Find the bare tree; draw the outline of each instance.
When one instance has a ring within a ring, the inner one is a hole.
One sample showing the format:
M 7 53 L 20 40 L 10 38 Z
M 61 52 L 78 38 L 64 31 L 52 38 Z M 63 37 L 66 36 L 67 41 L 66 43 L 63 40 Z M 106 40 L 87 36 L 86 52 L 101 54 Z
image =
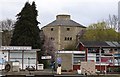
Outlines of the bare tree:
M 113 25 L 113 24 L 111 15 L 109 15 L 108 23 L 112 29 Z
M 4 45 L 8 46 L 10 43 L 12 35 L 12 33 L 14 26 L 15 21 L 14 21 L 11 19 L 8 19 L 0 21 L 0 28 L 2 33 L 1 37 L 2 35 L 2 45 Z
M 6 30 L 10 31 L 13 30 L 14 24 L 16 22 L 11 19 L 7 19 L 5 20 L 0 21 L 0 29 L 1 27 L 3 31 Z
M 45 50 L 45 55 L 49 55 L 52 56 L 52 60 L 56 59 L 55 58 L 55 52 L 56 50 L 52 41 L 51 40 L 51 39 L 46 36 L 45 37 L 45 42 L 44 40 L 43 50 Z
M 113 15 L 113 20 L 112 18 L 113 22 L 114 28 L 115 29 L 119 28 L 117 27 L 118 21 L 118 17 L 115 15 Z
M 109 20 L 108 18 L 107 22 L 111 29 L 112 28 L 115 30 L 119 29 L 118 28 L 118 17 L 115 15 L 111 15 L 113 16 L 109 15 Z

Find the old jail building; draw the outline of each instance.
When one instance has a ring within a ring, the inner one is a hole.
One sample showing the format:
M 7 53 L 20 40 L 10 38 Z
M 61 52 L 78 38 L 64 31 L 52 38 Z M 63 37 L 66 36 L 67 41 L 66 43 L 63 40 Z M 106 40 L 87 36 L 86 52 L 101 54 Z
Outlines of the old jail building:
M 54 45 L 57 50 L 62 50 L 66 48 L 67 47 L 69 46 L 67 45 L 71 45 L 75 43 L 76 41 L 76 37 L 78 33 L 82 30 L 86 28 L 86 27 L 72 20 L 71 19 L 70 15 L 57 15 L 56 18 L 57 19 L 43 27 L 42 28 L 43 31 L 45 35 L 46 36 L 52 41 Z

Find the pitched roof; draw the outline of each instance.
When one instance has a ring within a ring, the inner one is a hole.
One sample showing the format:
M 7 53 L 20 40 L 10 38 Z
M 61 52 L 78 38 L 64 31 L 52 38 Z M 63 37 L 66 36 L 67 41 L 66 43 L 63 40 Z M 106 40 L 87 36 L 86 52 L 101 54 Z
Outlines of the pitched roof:
M 52 22 L 46 25 L 47 26 L 64 26 L 77 27 L 86 28 L 86 27 L 70 19 L 70 15 L 57 15 L 56 18 L 57 19 Z
M 81 41 L 83 42 L 79 42 L 85 47 L 105 47 L 103 48 L 107 47 L 105 48 L 110 47 L 120 47 L 120 43 L 116 42 L 104 41 Z
M 57 25 L 62 26 L 76 26 L 84 28 L 86 28 L 86 27 L 72 20 L 54 20 L 54 21 L 50 23 L 47 25 L 45 26 L 59 26 Z

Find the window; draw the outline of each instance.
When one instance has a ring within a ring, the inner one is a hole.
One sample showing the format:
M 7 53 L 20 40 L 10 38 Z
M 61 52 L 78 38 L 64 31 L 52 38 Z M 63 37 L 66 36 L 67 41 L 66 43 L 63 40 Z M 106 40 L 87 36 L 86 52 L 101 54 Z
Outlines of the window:
M 77 64 L 83 61 L 85 61 L 85 54 L 73 54 L 73 64 Z
M 67 40 L 66 36 L 65 39 L 66 40 Z
M 1 53 L 4 54 L 4 52 Z
M 69 37 L 67 37 L 67 40 L 69 40 Z
M 67 28 L 67 31 L 70 31 L 70 28 Z
M 96 57 L 96 62 L 99 62 L 99 57 Z
M 55 29 L 51 28 L 51 32 L 52 31 Z
M 70 37 L 70 40 L 72 40 L 72 37 Z
M 55 40 L 55 38 L 51 37 L 50 36 L 50 40 Z
M 63 40 L 67 41 L 71 41 L 72 39 L 72 37 L 65 37 L 65 39 Z

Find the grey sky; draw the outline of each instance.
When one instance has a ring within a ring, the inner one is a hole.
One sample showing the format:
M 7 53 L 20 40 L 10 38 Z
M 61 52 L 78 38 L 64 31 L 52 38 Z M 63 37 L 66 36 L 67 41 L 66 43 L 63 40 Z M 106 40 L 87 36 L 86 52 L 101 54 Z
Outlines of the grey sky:
M 118 1 L 120 0 L 34 0 L 36 2 L 38 13 L 38 21 L 39 21 L 42 23 L 39 25 L 41 29 L 42 26 L 44 26 L 49 23 L 56 19 L 56 15 L 61 14 L 67 14 L 71 15 L 71 19 L 75 20 L 77 22 L 86 26 L 91 25 L 89 24 L 95 23 L 99 21 L 101 21 L 105 19 L 108 19 L 109 14 L 113 15 L 113 14 L 117 15 L 118 7 Z M 25 2 L 28 1 L 28 0 L 0 0 L 0 20 L 2 20 L 7 18 L 14 19 L 15 21 L 16 17 L 14 16 L 19 13 L 24 6 Z M 29 2 L 33 1 L 33 0 L 29 0 L 30 1 Z

